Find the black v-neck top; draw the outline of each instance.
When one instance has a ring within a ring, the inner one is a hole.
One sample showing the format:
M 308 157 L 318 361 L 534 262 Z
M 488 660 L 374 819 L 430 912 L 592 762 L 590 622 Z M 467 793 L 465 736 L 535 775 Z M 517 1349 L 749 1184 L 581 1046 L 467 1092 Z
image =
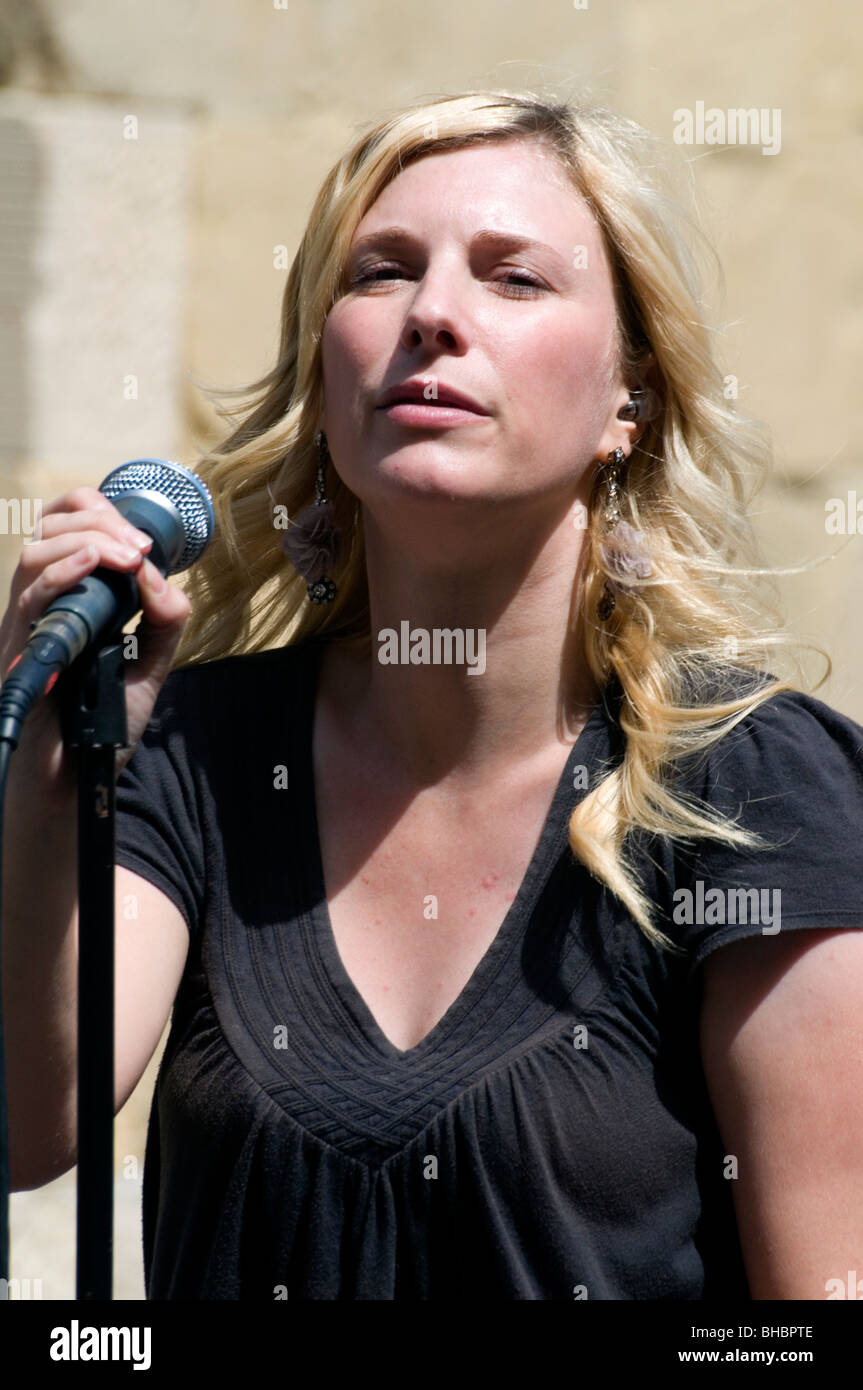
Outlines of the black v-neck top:
M 148 1299 L 391 1300 L 749 1299 L 725 1158 L 704 1082 L 698 1044 L 701 963 L 710 951 L 740 937 L 761 934 L 769 951 L 780 888 L 782 928 L 863 926 L 859 856 L 863 835 L 863 728 L 806 694 L 782 694 L 767 702 L 679 776 L 688 791 L 771 838 L 775 846 L 760 856 L 703 841 L 685 848 L 654 837 L 637 837 L 630 855 L 664 932 L 689 953 L 677 958 L 651 943 L 618 900 L 574 859 L 567 844 L 568 814 L 624 752 L 618 689 L 611 683 L 572 748 L 524 879 L 494 940 L 444 1018 L 414 1047 L 402 1052 L 385 1037 L 341 963 L 326 905 L 314 796 L 312 736 L 320 642 L 306 643 L 174 671 L 161 690 L 150 724 L 117 784 L 116 861 L 158 886 L 186 917 L 191 943 L 151 1109 L 144 1170 L 143 1249 Z M 750 915 L 719 911 L 708 890 L 747 889 Z

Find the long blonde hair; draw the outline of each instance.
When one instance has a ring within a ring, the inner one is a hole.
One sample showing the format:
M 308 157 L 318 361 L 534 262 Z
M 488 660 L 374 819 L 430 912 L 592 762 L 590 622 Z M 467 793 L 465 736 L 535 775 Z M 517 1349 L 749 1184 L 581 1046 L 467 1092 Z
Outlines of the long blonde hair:
M 339 592 L 332 605 L 311 605 L 305 583 L 286 561 L 274 515 L 294 516 L 313 500 L 316 463 L 314 435 L 322 401 L 321 337 L 326 317 L 342 289 L 353 232 L 384 187 L 414 158 L 483 141 L 533 138 L 555 154 L 604 233 L 614 274 L 622 367 L 630 371 L 652 353 L 655 408 L 628 461 L 622 498 L 625 518 L 645 533 L 653 573 L 623 595 L 605 623 L 594 618 L 609 573 L 600 548 L 600 475 L 597 469 L 581 565 L 572 583 L 582 613 L 586 660 L 601 690 L 615 674 L 622 690 L 619 719 L 626 741 L 624 760 L 593 787 L 571 814 L 568 833 L 573 853 L 621 900 L 649 938 L 672 950 L 680 949 L 653 925 L 653 909 L 625 856 L 626 836 L 634 830 L 686 839 L 704 837 L 741 847 L 762 844 L 750 831 L 675 792 L 668 782 L 677 759 L 704 751 L 765 700 L 796 685 L 765 671 L 770 651 L 794 641 L 780 630 L 775 604 L 758 593 L 755 540 L 746 511 L 769 463 L 769 447 L 761 432 L 726 400 L 699 288 L 697 225 L 676 192 L 674 171 L 660 142 L 630 120 L 602 107 L 568 104 L 534 94 L 478 91 L 414 103 L 365 129 L 325 177 L 285 285 L 278 362 L 268 374 L 248 387 L 218 394 L 243 397 L 244 405 L 218 411 L 225 418 L 245 417 L 223 442 L 203 454 L 195 468 L 212 492 L 218 531 L 200 562 L 182 578 L 193 608 L 173 663 L 174 668 L 285 645 L 319 633 L 368 654 L 371 640 L 361 515 L 354 494 L 337 481 L 334 503 L 351 542 L 334 574 Z M 717 701 L 717 677 L 734 668 L 757 675 L 745 694 Z

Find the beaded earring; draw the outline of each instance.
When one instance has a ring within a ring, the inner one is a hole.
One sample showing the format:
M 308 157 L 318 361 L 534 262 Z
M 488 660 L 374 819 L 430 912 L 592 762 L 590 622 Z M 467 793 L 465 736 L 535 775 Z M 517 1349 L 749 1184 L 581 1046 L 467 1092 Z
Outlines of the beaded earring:
M 631 582 L 633 578 L 642 579 L 649 577 L 652 572 L 652 563 L 645 542 L 645 533 L 635 528 L 622 518 L 620 510 L 620 470 L 626 459 L 623 449 L 619 446 L 607 456 L 605 463 L 605 496 L 603 506 L 604 535 L 600 547 L 603 561 L 612 574 L 606 577 L 604 592 L 598 604 L 597 613 L 600 621 L 608 620 L 616 606 L 616 593 L 632 593 L 638 586 Z
M 333 502 L 326 499 L 325 463 L 330 458 L 325 435 L 320 431 L 315 438 L 319 456 L 316 477 L 316 495 L 314 503 L 302 510 L 295 521 L 289 525 L 281 540 L 282 548 L 296 569 L 307 580 L 309 600 L 316 604 L 330 603 L 336 598 L 337 586 L 328 574 L 336 565 L 342 553 L 342 532 L 335 524 L 335 510 Z

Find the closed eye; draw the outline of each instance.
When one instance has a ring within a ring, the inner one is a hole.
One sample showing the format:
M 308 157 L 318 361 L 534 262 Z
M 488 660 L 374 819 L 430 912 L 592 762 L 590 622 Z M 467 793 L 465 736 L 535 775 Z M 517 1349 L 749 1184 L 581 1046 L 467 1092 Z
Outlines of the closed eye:
M 533 297 L 534 293 L 544 290 L 546 286 L 530 273 L 522 270 L 510 270 L 505 276 L 490 283 L 506 286 L 505 293 L 507 297 Z M 352 278 L 351 286 L 378 283 L 384 283 L 383 277 L 404 278 L 404 273 L 401 267 L 393 265 L 376 265 L 359 272 Z

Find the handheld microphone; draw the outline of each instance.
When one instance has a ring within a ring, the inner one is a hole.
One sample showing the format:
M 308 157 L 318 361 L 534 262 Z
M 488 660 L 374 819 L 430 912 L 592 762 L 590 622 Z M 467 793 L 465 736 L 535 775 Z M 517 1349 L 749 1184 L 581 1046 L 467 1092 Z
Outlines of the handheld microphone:
M 141 607 L 138 585 L 132 575 L 100 566 L 64 594 L 57 596 L 31 625 L 32 633 L 19 656 L 11 663 L 0 691 L 0 739 L 16 747 L 24 720 L 35 702 L 52 688 L 61 673 L 82 653 L 115 635 Z M 148 557 L 163 576 L 181 572 L 200 558 L 216 527 L 211 495 L 203 481 L 182 464 L 144 457 L 120 465 L 105 478 L 99 489 L 132 525 L 154 539 Z

